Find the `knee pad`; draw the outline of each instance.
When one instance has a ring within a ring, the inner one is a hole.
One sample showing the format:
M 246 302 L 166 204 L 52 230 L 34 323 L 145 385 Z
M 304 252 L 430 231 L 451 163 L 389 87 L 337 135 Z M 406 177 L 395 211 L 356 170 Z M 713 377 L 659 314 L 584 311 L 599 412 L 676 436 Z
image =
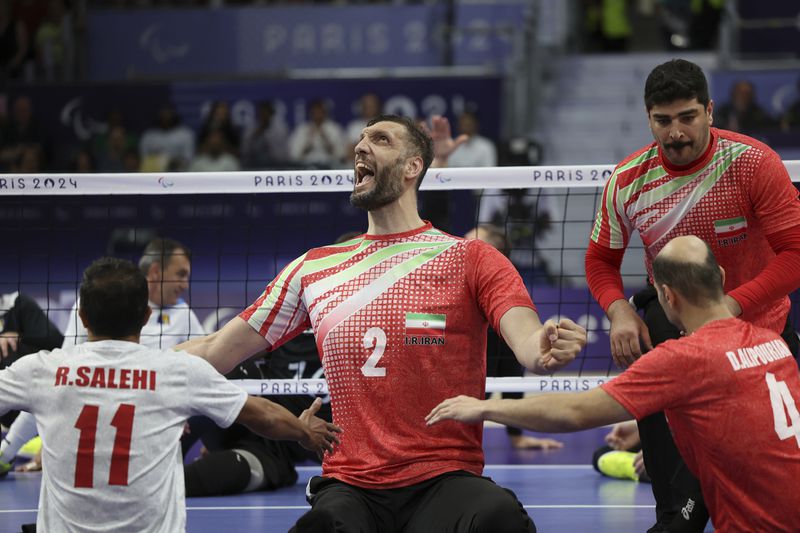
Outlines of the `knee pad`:
M 251 470 L 248 461 L 235 451 L 229 451 L 214 452 L 194 462 L 184 466 L 186 497 L 209 496 L 235 494 L 243 492 L 250 482 Z

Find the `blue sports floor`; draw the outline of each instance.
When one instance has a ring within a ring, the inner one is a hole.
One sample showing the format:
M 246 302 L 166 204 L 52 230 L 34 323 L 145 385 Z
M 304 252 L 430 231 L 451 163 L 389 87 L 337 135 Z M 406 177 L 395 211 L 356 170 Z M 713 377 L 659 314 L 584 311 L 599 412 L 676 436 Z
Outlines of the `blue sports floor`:
M 600 444 L 607 429 L 592 430 L 574 434 L 553 436 L 566 443 L 564 449 L 545 451 L 530 450 L 520 451 L 511 448 L 503 428 L 489 427 L 485 431 L 486 475 L 493 478 L 497 483 L 513 490 L 534 520 L 539 532 L 583 532 L 600 533 L 643 532 L 654 523 L 653 497 L 649 485 L 605 478 L 596 473 L 590 465 L 592 452 Z M 285 532 L 308 507 L 303 494 L 306 481 L 321 470 L 316 466 L 300 467 L 298 483 L 293 487 L 270 493 L 253 493 L 237 496 L 187 499 L 188 531 L 194 533 L 231 532 L 236 531 Z M 8 478 L 0 480 L 0 533 L 20 531 L 19 524 L 35 521 L 40 473 L 11 473 Z

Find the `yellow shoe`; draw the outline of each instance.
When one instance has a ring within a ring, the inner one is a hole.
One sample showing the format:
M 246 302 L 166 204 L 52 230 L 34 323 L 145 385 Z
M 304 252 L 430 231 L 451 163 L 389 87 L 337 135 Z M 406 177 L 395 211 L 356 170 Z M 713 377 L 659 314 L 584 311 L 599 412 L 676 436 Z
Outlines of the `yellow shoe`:
M 619 479 L 628 479 L 638 481 L 639 479 L 634 467 L 634 461 L 636 454 L 632 452 L 622 451 L 609 451 L 598 458 L 598 468 L 603 475 Z
M 38 436 L 36 436 L 21 447 L 17 455 L 24 458 L 32 458 L 41 451 L 42 445 L 41 438 Z
M 12 468 L 12 462 L 7 462 L 5 457 L 3 455 L 0 451 L 0 478 L 5 477 Z

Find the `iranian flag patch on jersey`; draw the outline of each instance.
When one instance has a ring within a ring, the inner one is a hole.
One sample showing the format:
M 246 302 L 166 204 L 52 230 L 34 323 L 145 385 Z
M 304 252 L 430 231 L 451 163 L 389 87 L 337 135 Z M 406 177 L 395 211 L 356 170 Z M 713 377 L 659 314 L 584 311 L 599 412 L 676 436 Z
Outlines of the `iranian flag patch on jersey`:
M 714 222 L 715 228 L 715 232 L 718 238 L 726 238 L 746 232 L 747 224 L 745 217 L 740 217 L 735 218 L 720 220 Z
M 408 336 L 444 336 L 445 330 L 446 314 L 435 314 L 413 313 L 407 312 L 405 322 L 405 334 Z
M 717 236 L 717 244 L 721 246 L 729 246 L 747 239 L 747 220 L 743 217 L 738 217 L 734 218 L 727 218 L 723 220 L 714 220 L 714 232 Z
M 747 230 L 747 222 L 744 216 L 714 221 L 715 232 L 719 245 L 725 246 L 733 244 L 745 239 Z

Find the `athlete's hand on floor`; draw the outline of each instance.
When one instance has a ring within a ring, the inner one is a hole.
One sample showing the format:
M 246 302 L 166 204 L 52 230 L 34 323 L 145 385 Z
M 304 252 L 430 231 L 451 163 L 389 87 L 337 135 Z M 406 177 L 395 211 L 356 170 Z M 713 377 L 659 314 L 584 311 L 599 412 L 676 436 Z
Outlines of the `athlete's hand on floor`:
M 608 445 L 616 450 L 628 451 L 632 448 L 641 444 L 638 427 L 635 421 L 626 421 L 614 425 L 611 431 L 605 436 L 605 440 Z
M 647 476 L 647 474 L 643 458 L 643 454 L 642 451 L 639 451 L 634 458 L 634 468 L 636 472 L 640 479 L 644 476 Z
M 334 444 L 339 444 L 340 440 L 337 434 L 342 432 L 341 428 L 336 425 L 314 416 L 319 410 L 322 404 L 322 400 L 318 397 L 308 409 L 304 410 L 299 419 L 307 425 L 309 429 L 307 437 L 299 441 L 302 446 L 307 449 L 316 453 L 321 460 L 325 452 L 333 453 L 334 449 Z
M 528 435 L 511 435 L 510 439 L 512 446 L 516 449 L 540 449 L 544 450 L 553 449 L 558 449 L 563 448 L 564 444 L 560 441 L 550 438 L 539 438 Z
M 30 461 L 22 465 L 15 468 L 15 471 L 20 472 L 33 472 L 42 470 L 42 465 L 41 452 L 37 452 L 34 456 Z

